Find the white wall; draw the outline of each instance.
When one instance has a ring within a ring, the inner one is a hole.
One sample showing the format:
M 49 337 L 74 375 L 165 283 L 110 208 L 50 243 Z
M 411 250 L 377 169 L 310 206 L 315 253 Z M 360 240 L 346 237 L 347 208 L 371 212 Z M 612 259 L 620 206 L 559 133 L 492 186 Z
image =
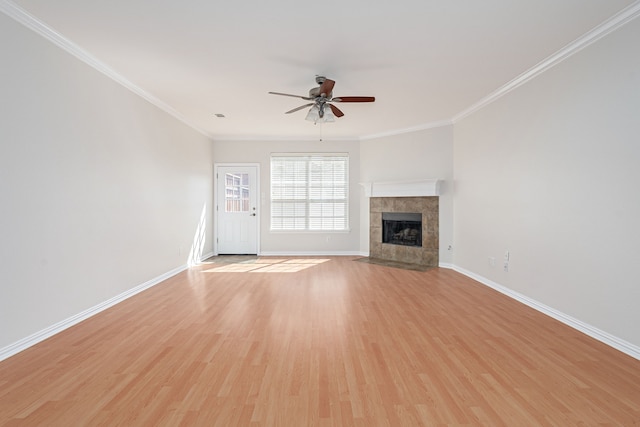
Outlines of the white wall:
M 186 263 L 203 207 L 207 208 L 205 253 L 212 250 L 212 163 L 260 162 L 262 191 L 261 251 L 268 253 L 368 253 L 368 202 L 357 182 L 443 178 L 445 182 L 440 203 L 440 259 L 507 287 L 634 344 L 640 346 L 640 291 L 633 266 L 640 254 L 640 194 L 639 141 L 640 81 L 640 22 L 632 22 L 482 110 L 452 126 L 359 142 L 216 141 L 212 142 L 8 18 L 0 14 L 0 52 L 2 59 L 0 97 L 0 349 Z M 351 168 L 351 233 L 271 233 L 269 229 L 269 156 L 271 152 L 324 152 L 349 152 Z M 511 252 L 510 272 L 502 272 L 501 263 L 505 249 Z M 489 266 L 488 257 L 496 258 L 496 267 Z M 446 251 L 452 241 L 454 252 Z
M 211 141 L 6 16 L 0 14 L 0 55 L 2 59 L 0 86 L 0 349 L 64 320 L 169 271 L 185 264 L 204 207 L 211 213 L 212 183 Z M 208 219 L 204 253 L 211 251 L 211 223 Z
M 442 179 L 441 194 L 439 201 L 439 221 L 440 263 L 451 264 L 453 252 L 448 249 L 453 242 L 453 139 L 452 125 L 437 128 L 370 140 L 366 140 L 361 143 L 361 161 L 359 182 L 377 182 L 428 179 Z M 360 245 L 362 253 L 369 253 L 369 199 L 364 196 L 364 192 L 360 190 L 361 211 L 360 222 Z
M 454 168 L 455 172 L 454 263 L 460 267 L 518 292 L 636 346 L 640 345 L 640 287 L 636 268 L 640 255 L 640 115 L 640 20 L 635 20 L 454 126 Z M 501 269 L 502 257 L 507 249 L 511 252 L 510 270 L 507 274 Z M 496 257 L 496 267 L 489 266 L 488 257 Z
M 321 142 L 307 141 L 214 141 L 214 158 L 216 163 L 260 163 L 260 183 L 261 187 L 260 216 L 260 254 L 282 254 L 289 255 L 322 254 L 347 255 L 359 253 L 360 214 L 358 177 L 360 172 L 360 162 L 359 143 L 355 141 L 325 141 Z M 315 152 L 348 153 L 350 169 L 350 232 L 270 232 L 270 154 L 284 152 Z

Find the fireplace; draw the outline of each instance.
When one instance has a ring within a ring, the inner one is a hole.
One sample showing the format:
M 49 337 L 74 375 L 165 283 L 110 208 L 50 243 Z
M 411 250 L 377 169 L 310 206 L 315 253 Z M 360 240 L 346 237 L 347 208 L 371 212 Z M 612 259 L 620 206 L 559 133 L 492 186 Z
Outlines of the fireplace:
M 370 205 L 369 258 L 433 267 L 439 266 L 439 204 L 440 188 L 442 180 L 438 179 L 419 179 L 421 180 L 385 182 L 367 182 L 361 183 Z M 390 235 L 385 236 L 383 215 L 387 218 L 389 213 L 401 216 L 389 219 L 402 222 L 395 229 L 391 227 Z M 407 213 L 413 213 L 418 216 L 406 217 Z M 418 220 L 420 225 L 415 224 Z
M 368 255 L 372 258 L 435 267 L 439 265 L 439 198 L 435 196 L 419 196 L 417 197 L 370 197 L 370 250 Z M 394 221 L 395 225 L 385 224 L 386 221 Z
M 382 212 L 382 243 L 406 246 L 422 247 L 422 213 Z

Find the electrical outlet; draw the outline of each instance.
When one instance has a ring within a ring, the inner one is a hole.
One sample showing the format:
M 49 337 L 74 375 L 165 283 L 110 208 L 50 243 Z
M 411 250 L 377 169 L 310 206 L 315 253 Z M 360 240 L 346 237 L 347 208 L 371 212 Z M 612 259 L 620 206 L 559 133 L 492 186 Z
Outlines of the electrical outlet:
M 489 257 L 488 260 L 489 260 L 489 264 L 491 267 L 495 267 L 495 257 Z
M 503 268 L 504 272 L 508 272 L 509 270 L 509 268 L 510 254 L 508 250 L 506 250 L 504 255 L 504 259 Z

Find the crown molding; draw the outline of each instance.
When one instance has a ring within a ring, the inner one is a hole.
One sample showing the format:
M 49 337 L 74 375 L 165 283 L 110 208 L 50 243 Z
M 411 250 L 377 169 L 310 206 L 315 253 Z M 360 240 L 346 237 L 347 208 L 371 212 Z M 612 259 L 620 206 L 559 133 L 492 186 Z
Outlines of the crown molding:
M 210 134 L 189 121 L 179 112 L 124 77 L 73 42 L 68 39 L 9 0 L 0 0 L 0 11 L 8 16 L 56 45 L 85 63 L 118 83 L 158 108 L 162 110 L 209 139 L 212 139 Z
M 295 135 L 284 136 L 264 135 L 249 135 L 245 136 L 231 135 L 220 135 L 212 134 L 211 138 L 213 142 L 254 142 L 258 141 L 263 142 L 270 142 L 274 141 L 281 142 L 288 142 L 292 141 L 297 142 L 359 142 L 359 138 L 346 136 L 347 137 L 326 137 L 318 135 L 314 136 L 307 135 L 303 136 Z
M 364 135 L 359 137 L 335 139 L 345 141 L 362 141 L 392 136 L 451 125 L 476 112 L 556 65 L 588 46 L 640 16 L 640 0 L 635 2 L 553 54 L 483 98 L 449 119 L 375 134 Z M 0 0 L 0 11 L 27 27 L 87 64 L 115 81 L 211 140 L 245 141 L 266 140 L 300 140 L 309 141 L 318 140 L 318 137 L 280 137 L 214 136 L 191 122 L 179 112 L 133 83 L 62 35 L 9 0 Z M 322 138 L 323 141 L 329 141 L 333 139 Z
M 551 68 L 588 46 L 628 23 L 640 15 L 640 0 L 636 0 L 635 2 L 566 46 L 515 78 L 453 117 L 451 121 L 453 124 L 481 109 Z
M 358 139 L 361 141 L 381 138 L 383 137 L 392 136 L 424 130 L 442 127 L 449 126 L 453 124 L 453 120 L 443 120 L 436 122 L 432 122 L 420 125 L 404 128 L 392 130 L 390 131 L 362 136 Z

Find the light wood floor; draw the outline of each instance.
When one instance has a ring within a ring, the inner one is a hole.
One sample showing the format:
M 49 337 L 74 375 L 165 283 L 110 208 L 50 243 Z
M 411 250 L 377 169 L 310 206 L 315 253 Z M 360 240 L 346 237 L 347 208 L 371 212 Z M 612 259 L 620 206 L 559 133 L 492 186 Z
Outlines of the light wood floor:
M 362 263 L 347 257 L 327 260 L 256 260 L 234 266 L 204 265 L 191 269 L 0 363 L 0 426 L 410 426 L 469 425 L 511 426 L 640 425 L 640 361 L 633 359 L 457 273 L 444 269 L 416 272 Z

